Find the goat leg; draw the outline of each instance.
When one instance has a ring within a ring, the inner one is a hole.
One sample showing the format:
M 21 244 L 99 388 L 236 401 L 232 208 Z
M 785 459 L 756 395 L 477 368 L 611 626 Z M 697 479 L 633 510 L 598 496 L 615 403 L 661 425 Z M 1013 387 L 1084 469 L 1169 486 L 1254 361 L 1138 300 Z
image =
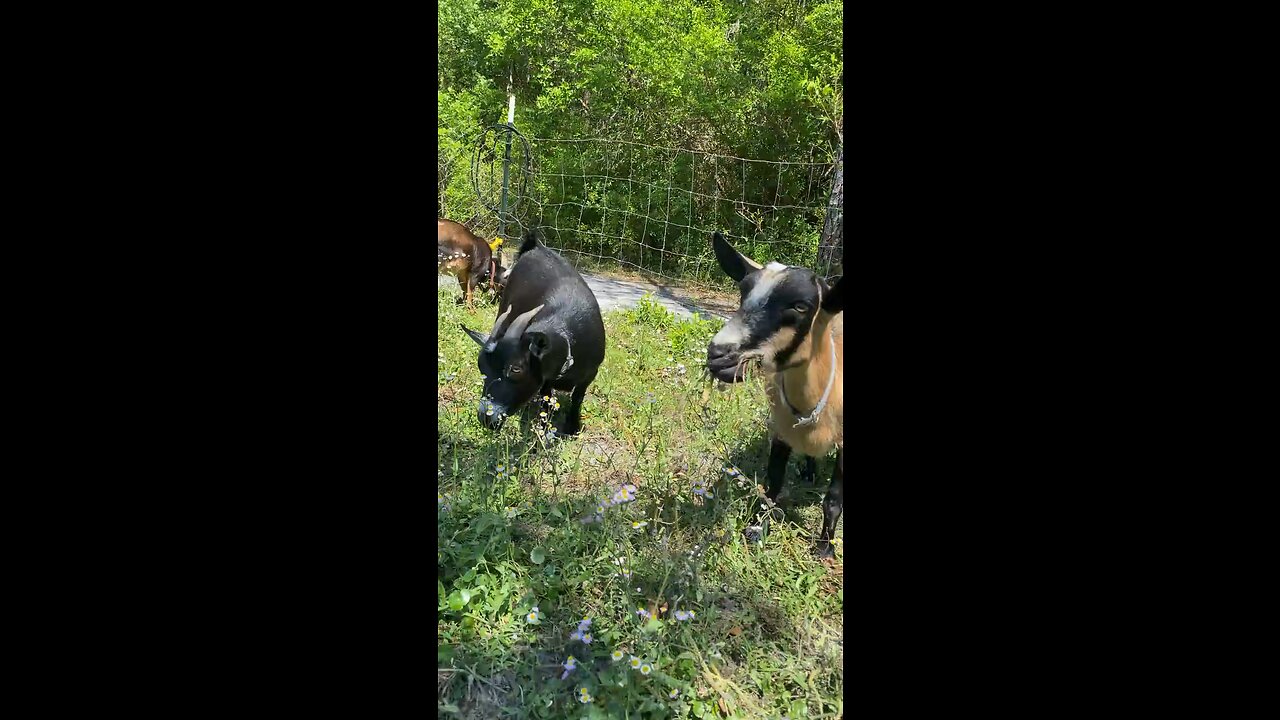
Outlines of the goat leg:
M 474 289 L 477 283 L 477 274 L 473 272 L 468 274 L 466 286 L 466 303 L 468 310 L 473 309 L 473 297 Z
M 775 437 L 772 441 L 768 463 L 767 475 L 769 484 L 766 496 L 772 501 L 776 501 L 782 489 L 787 465 L 792 449 L 785 443 Z
M 468 302 L 468 294 L 467 290 L 469 277 L 469 272 L 464 269 L 459 271 L 456 276 L 462 293 L 458 299 L 454 302 L 458 305 L 462 305 Z
M 787 464 L 792 451 L 790 447 L 775 437 L 771 445 L 767 471 L 769 485 L 766 495 L 767 501 L 763 504 L 768 507 L 759 508 L 761 503 L 757 503 L 756 507 L 758 512 L 756 522 L 745 529 L 745 534 L 749 542 L 761 542 L 766 534 L 770 513 L 774 510 L 773 505 L 780 493 L 784 481 Z
M 836 464 L 833 474 L 831 484 L 823 501 L 823 524 L 817 545 L 819 559 L 834 558 L 834 553 L 831 544 L 836 525 L 842 513 L 843 487 L 843 449 L 838 451 Z
M 581 408 L 587 388 L 594 377 L 579 384 L 573 389 L 561 434 L 567 436 L 573 436 L 578 434 L 582 431 L 581 414 Z

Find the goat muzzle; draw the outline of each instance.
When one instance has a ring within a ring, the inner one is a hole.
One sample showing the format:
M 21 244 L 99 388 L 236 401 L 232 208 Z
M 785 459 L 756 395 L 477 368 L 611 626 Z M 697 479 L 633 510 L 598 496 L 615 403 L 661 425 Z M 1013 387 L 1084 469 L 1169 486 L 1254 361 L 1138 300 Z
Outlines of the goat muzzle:
M 708 346 L 707 367 L 711 375 L 722 382 L 729 383 L 741 382 L 744 378 L 743 370 L 745 365 L 739 349 L 736 345 L 720 345 L 712 344 Z
M 478 418 L 481 425 L 489 430 L 496 431 L 500 429 L 508 416 L 506 409 L 498 405 L 487 399 L 482 399 L 478 411 Z

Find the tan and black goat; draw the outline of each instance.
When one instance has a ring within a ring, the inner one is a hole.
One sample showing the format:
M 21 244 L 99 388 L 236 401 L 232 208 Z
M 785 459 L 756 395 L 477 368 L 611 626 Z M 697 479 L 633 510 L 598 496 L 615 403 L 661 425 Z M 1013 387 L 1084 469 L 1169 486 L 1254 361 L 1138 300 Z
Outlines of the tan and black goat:
M 775 501 L 783 486 L 787 462 L 793 450 L 805 456 L 805 473 L 812 477 L 816 459 L 836 449 L 837 457 L 831 483 L 823 501 L 823 525 L 818 542 L 819 557 L 832 557 L 831 540 L 843 509 L 843 277 L 829 285 L 810 270 L 772 262 L 763 266 L 735 250 L 720 233 L 713 234 L 712 245 L 721 268 L 740 285 L 741 307 L 709 344 L 707 366 L 713 377 L 727 383 L 742 381 L 745 366 L 756 360 L 765 373 L 773 434 L 768 465 L 768 498 Z

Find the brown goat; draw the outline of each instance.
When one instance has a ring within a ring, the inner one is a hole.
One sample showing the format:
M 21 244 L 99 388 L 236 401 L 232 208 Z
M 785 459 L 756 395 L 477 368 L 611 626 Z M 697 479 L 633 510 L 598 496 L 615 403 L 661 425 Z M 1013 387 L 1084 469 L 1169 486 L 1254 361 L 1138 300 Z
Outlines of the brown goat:
M 763 266 L 738 252 L 717 232 L 713 237 L 713 247 L 721 268 L 739 284 L 742 300 L 740 308 L 708 346 L 708 371 L 723 382 L 742 381 L 745 364 L 757 360 L 765 373 L 773 437 L 768 465 L 769 487 L 766 496 L 773 502 L 782 490 L 787 462 L 793 450 L 806 456 L 805 471 L 811 475 L 815 467 L 813 458 L 823 457 L 834 448 L 837 454 L 835 471 L 823 502 L 824 520 L 818 543 L 819 556 L 832 558 L 831 539 L 842 511 L 843 475 L 843 278 L 839 278 L 830 286 L 810 270 L 773 263 Z
M 438 273 L 456 276 L 463 291 L 463 299 L 469 309 L 473 307 L 473 296 L 475 285 L 487 278 L 490 282 L 490 288 L 500 292 L 500 278 L 504 270 L 493 255 L 491 247 L 461 224 L 447 219 L 438 219 Z

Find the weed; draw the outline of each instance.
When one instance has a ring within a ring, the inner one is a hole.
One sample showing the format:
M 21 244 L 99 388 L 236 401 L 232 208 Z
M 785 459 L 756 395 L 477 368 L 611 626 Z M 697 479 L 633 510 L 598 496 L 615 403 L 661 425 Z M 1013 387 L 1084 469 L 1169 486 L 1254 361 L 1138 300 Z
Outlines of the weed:
M 675 316 L 654 299 L 653 293 L 645 292 L 639 300 L 636 307 L 622 311 L 626 318 L 636 324 L 650 327 L 661 330 L 669 330 L 676 321 Z

